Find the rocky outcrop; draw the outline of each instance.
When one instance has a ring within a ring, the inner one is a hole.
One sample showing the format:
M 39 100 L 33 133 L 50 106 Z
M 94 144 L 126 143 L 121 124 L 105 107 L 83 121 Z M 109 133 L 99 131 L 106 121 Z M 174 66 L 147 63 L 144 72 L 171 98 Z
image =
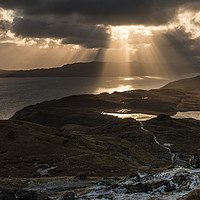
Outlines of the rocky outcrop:
M 138 173 L 134 172 L 133 171 L 129 177 L 132 181 L 140 182 L 138 181 L 140 181 L 140 177 Z
M 88 177 L 84 174 L 78 174 L 78 176 L 77 174 L 75 178 L 81 180 L 86 180 L 87 178 Z
M 51 200 L 47 197 L 45 197 L 33 191 L 19 190 L 13 190 L 0 188 L 0 200 Z
M 162 180 L 164 181 L 161 181 L 153 183 L 138 183 L 134 185 L 127 185 L 123 187 L 126 189 L 126 193 L 128 194 L 137 193 L 141 193 L 145 192 L 144 193 L 159 191 L 163 190 L 164 192 L 168 192 L 172 191 L 176 189 L 175 185 L 171 184 L 170 181 L 166 180 Z
M 62 200 L 75 200 L 75 194 L 73 192 L 69 192 L 67 193 L 63 196 Z
M 194 168 L 200 168 L 200 155 L 199 155 L 195 153 L 196 154 L 193 154 L 189 160 L 189 165 Z

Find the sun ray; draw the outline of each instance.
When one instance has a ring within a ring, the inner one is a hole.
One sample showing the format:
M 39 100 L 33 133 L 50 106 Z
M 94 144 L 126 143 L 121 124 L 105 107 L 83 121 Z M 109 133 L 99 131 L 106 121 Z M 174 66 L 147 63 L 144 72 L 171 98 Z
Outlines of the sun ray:
M 128 76 L 134 75 L 134 71 L 137 71 L 134 67 L 133 61 L 139 61 L 141 67 L 138 69 L 141 74 L 147 74 L 154 75 L 158 74 L 162 75 L 171 74 L 174 72 L 172 59 L 182 62 L 183 63 L 187 63 L 179 52 L 170 43 L 165 37 L 165 33 L 170 30 L 174 29 L 173 25 L 168 26 L 163 26 L 155 27 L 151 26 L 147 27 L 143 26 L 121 26 L 111 27 L 111 40 L 108 48 L 105 52 L 104 56 L 103 61 L 108 61 L 122 63 L 124 65 L 116 64 L 115 71 L 117 71 L 123 75 Z M 106 74 L 111 74 L 110 70 L 105 65 L 102 74 L 103 77 Z M 170 60 L 170 55 L 172 58 Z M 114 71 L 113 74 L 116 74 Z

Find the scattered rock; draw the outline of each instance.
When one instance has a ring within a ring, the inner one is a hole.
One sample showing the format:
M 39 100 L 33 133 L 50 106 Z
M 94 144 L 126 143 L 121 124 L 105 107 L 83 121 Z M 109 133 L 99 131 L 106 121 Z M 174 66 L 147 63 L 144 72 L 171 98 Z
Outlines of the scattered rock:
M 113 180 L 114 181 L 116 182 L 120 180 L 120 178 L 116 177 L 114 177 Z
M 126 194 L 138 193 L 139 191 L 139 193 L 142 192 L 146 192 L 150 190 L 150 188 L 148 188 L 148 185 L 142 183 L 138 183 L 134 185 L 126 185 L 125 188 L 127 189 Z
M 2 189 L 1 187 L 0 192 L 0 200 L 49 200 L 49 198 L 45 197 L 42 196 L 38 194 L 34 191 L 17 190 Z
M 117 152 L 117 150 L 114 145 L 109 145 L 107 148 L 108 151 L 112 151 Z
M 65 137 L 66 138 L 70 140 L 77 140 L 83 137 L 81 136 L 83 135 L 76 135 L 70 134 L 66 134 Z
M 164 191 L 166 192 L 170 192 L 176 189 L 175 185 L 170 183 L 170 181 L 166 180 L 162 180 L 162 181 L 151 184 L 149 186 L 151 189 L 151 191 L 156 190 L 160 189 L 158 188 L 163 188 L 164 186 Z
M 129 135 L 125 134 L 121 134 L 117 136 L 120 137 L 118 138 L 124 139 L 129 137 Z
M 189 160 L 189 165 L 192 167 L 196 168 L 200 168 L 200 156 L 199 155 L 195 153 L 196 154 L 193 154 Z
M 164 190 L 164 192 L 168 192 L 172 191 L 176 189 L 175 185 L 171 184 L 170 181 L 166 180 L 163 180 L 158 182 L 152 183 L 148 183 L 144 184 L 142 183 L 138 183 L 134 185 L 127 185 L 123 187 L 128 190 L 126 192 L 127 194 L 138 193 L 144 192 L 146 193 L 154 191 L 158 191 L 162 192 L 159 190 Z
M 104 195 L 100 195 L 99 194 L 98 199 L 104 199 L 111 200 L 115 198 L 111 195 L 106 194 Z
M 86 180 L 86 178 L 87 178 L 85 174 L 78 174 L 78 176 L 77 174 L 75 178 L 81 180 Z
M 135 172 L 131 173 L 132 174 L 128 177 L 130 178 L 136 182 L 139 182 L 140 180 L 140 175 L 139 177 L 138 173 Z
M 175 174 L 172 180 L 174 183 L 183 184 L 186 180 L 187 182 L 187 178 L 188 174 L 184 174 L 180 173 L 182 174 Z
M 63 200 L 75 200 L 75 196 L 73 192 L 68 192 L 70 193 L 66 193 L 62 199 Z
M 181 153 L 179 156 L 180 160 L 181 159 L 185 158 L 185 155 Z

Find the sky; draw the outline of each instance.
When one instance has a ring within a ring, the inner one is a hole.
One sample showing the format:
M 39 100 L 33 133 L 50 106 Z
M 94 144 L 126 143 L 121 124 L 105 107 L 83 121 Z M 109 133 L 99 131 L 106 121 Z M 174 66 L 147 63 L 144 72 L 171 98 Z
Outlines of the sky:
M 27 69 L 60 66 L 68 63 L 97 61 L 112 62 L 131 62 L 135 61 L 162 65 L 170 65 L 171 63 L 190 64 L 197 63 L 200 59 L 200 0 L 30 0 L 0 0 L 0 69 Z

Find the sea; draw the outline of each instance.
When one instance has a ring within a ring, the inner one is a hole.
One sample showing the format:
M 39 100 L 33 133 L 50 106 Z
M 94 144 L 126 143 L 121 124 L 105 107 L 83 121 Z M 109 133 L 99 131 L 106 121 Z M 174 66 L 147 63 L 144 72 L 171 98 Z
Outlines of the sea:
M 147 90 L 151 89 L 155 89 L 159 88 L 172 81 L 177 80 L 181 78 L 192 77 L 196 74 L 186 74 L 188 75 L 166 77 L 146 76 L 122 77 L 52 77 L 22 78 L 0 78 L 0 120 L 5 120 L 10 118 L 14 113 L 23 108 L 27 106 L 36 104 L 45 101 L 62 98 L 67 96 L 83 94 L 97 94 L 105 92 L 111 93 L 116 91 L 121 92 L 128 90 L 141 89 Z

